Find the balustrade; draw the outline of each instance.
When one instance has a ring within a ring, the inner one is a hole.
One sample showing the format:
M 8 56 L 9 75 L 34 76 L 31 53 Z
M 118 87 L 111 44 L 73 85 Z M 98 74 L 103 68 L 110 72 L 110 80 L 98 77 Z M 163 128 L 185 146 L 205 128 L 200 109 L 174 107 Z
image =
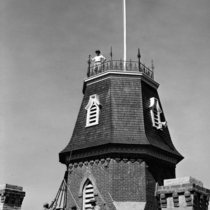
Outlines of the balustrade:
M 88 67 L 87 77 L 93 76 L 99 74 L 103 72 L 110 71 L 126 71 L 131 72 L 129 71 L 136 72 L 141 72 L 143 73 L 152 79 L 154 79 L 154 72 L 143 64 L 137 61 L 129 61 L 115 60 L 111 60 L 102 64 L 93 66 L 90 66 L 90 62 L 88 62 L 89 66 Z

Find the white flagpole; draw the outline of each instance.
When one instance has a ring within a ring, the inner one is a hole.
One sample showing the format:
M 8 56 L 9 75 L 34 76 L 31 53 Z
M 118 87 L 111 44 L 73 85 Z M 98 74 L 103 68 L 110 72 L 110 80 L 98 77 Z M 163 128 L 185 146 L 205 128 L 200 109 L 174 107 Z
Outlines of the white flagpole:
M 126 0 L 123 0 L 123 15 L 124 29 L 124 68 L 126 65 Z

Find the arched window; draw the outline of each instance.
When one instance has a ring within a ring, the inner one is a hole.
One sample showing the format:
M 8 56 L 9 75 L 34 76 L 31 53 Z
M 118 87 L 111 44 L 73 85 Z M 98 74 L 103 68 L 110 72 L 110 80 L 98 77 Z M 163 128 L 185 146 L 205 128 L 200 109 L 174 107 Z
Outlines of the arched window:
M 85 182 L 85 184 L 83 190 L 83 210 L 88 210 L 93 209 L 90 207 L 92 207 L 90 203 L 89 202 L 93 197 L 94 199 L 94 190 L 93 185 L 89 179 Z
M 97 125 L 99 122 L 99 113 L 100 109 L 99 106 L 100 104 L 98 96 L 95 94 L 96 95 L 91 95 L 88 103 L 86 107 L 84 108 L 87 110 L 86 127 L 92 126 L 93 125 Z

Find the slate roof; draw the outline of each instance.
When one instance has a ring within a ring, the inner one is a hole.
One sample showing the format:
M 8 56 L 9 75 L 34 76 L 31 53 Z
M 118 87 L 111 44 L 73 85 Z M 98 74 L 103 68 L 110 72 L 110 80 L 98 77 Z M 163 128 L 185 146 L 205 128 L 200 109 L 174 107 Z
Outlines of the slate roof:
M 85 88 L 83 100 L 79 112 L 71 140 L 60 154 L 60 161 L 64 163 L 63 159 L 65 155 L 69 154 L 70 151 L 77 151 L 103 145 L 111 144 L 134 145 L 139 146 L 148 145 L 156 147 L 168 153 L 175 155 L 179 160 L 184 159 L 175 148 L 173 144 L 167 127 L 162 131 L 155 129 L 152 125 L 149 106 L 150 98 L 154 97 L 158 98 L 160 103 L 159 95 L 156 88 L 152 85 L 144 80 L 142 74 L 137 75 L 127 74 L 115 74 L 107 74 L 96 78 L 90 79 L 85 82 Z M 91 127 L 86 127 L 86 112 L 85 108 L 88 103 L 90 95 L 98 94 L 101 106 L 99 120 L 99 124 Z M 165 121 L 165 117 L 163 112 L 162 117 L 162 121 Z M 163 109 L 160 102 L 161 109 Z

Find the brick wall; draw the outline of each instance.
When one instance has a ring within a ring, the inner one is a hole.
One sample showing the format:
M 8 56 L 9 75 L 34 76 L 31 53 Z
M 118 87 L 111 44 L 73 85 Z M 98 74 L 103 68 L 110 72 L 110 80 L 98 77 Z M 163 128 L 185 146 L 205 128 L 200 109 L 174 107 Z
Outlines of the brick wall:
M 154 174 L 151 173 L 147 164 L 142 160 L 138 159 L 128 159 L 112 158 L 110 159 L 101 159 L 71 164 L 69 168 L 68 183 L 69 190 L 68 191 L 68 209 L 71 209 L 72 206 L 78 205 L 81 210 L 82 210 L 82 200 L 83 202 L 82 193 L 83 187 L 88 177 L 95 187 L 94 191 L 96 199 L 102 210 L 114 210 L 115 208 L 112 201 L 119 201 L 126 202 L 124 201 L 135 202 L 147 202 L 146 209 L 150 210 L 157 209 L 158 207 L 156 199 L 154 195 L 155 191 L 156 179 L 154 178 Z M 161 172 L 164 173 L 164 170 Z

